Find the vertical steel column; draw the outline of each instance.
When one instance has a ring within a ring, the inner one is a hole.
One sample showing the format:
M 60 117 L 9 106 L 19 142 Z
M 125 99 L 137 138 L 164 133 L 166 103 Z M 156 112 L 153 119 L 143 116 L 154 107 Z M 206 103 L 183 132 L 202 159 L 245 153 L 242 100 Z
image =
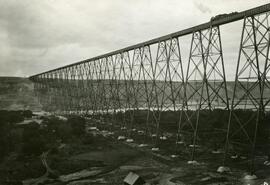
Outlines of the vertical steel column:
M 267 125 L 263 125 L 263 117 L 265 110 L 266 103 L 265 98 L 265 90 L 267 78 L 267 72 L 269 57 L 269 34 L 270 29 L 269 24 L 269 13 L 265 13 L 260 15 L 248 17 L 244 18 L 239 54 L 237 65 L 234 90 L 228 124 L 226 141 L 224 159 L 224 165 L 230 152 L 245 153 L 249 153 L 249 172 L 254 175 L 254 164 L 256 152 L 257 136 L 258 129 L 262 130 L 267 128 L 259 128 Z M 241 114 L 239 110 L 245 108 L 245 112 Z M 239 148 L 239 146 L 243 146 L 238 151 L 233 148 Z M 259 139 L 261 140 L 266 136 L 262 135 Z M 237 92 L 243 92 L 240 94 Z M 262 131 L 261 134 L 265 134 Z
M 132 86 L 130 85 L 133 83 L 132 80 L 132 71 L 130 68 L 131 63 L 130 60 L 129 52 L 125 52 L 121 53 L 121 64 L 120 75 L 122 80 L 123 78 L 123 90 L 121 87 L 120 90 L 122 90 L 123 102 L 125 109 L 124 116 L 124 120 L 127 126 L 128 124 L 130 129 L 132 129 L 133 125 L 134 117 L 133 111 L 134 112 L 132 100 L 133 98 Z M 127 137 L 131 137 L 131 132 L 129 132 L 129 136 Z
M 222 51 L 219 27 L 210 27 L 209 29 L 200 31 L 193 33 L 192 38 L 191 44 L 190 55 L 185 82 L 185 93 L 186 101 L 183 108 L 182 112 L 183 119 L 180 126 L 180 130 L 181 132 L 185 130 L 193 134 L 187 137 L 191 137 L 191 157 L 192 162 L 195 158 L 195 153 L 197 146 L 197 139 L 199 130 L 200 114 L 201 110 L 205 110 L 212 111 L 216 107 L 228 110 L 229 106 L 226 82 L 225 71 Z
M 134 50 L 133 58 L 132 63 L 132 83 L 134 89 L 133 89 L 135 100 L 134 104 L 135 103 L 134 107 L 136 107 L 138 111 L 139 110 L 147 111 L 147 115 L 145 125 L 145 129 L 144 127 L 145 132 L 144 136 L 146 137 L 149 132 L 149 126 L 150 117 L 152 106 L 151 107 L 152 89 L 152 85 L 151 83 L 153 79 L 153 66 L 150 46 L 144 46 Z M 136 110 L 135 114 L 138 113 Z
M 113 78 L 114 86 L 115 104 L 116 104 L 115 109 L 117 116 L 118 120 L 122 126 L 122 127 L 126 127 L 126 124 L 124 115 L 126 110 L 125 108 L 125 104 L 124 99 L 123 92 L 125 92 L 125 88 L 121 86 L 123 86 L 123 80 L 124 80 L 121 69 L 122 69 L 122 62 L 121 53 L 114 55 L 114 59 Z
M 160 135 L 164 135 L 161 133 L 159 133 L 160 127 L 161 122 L 162 112 L 172 110 L 175 112 L 180 110 L 182 106 L 183 84 L 184 80 L 183 75 L 183 71 L 178 38 L 172 38 L 169 40 L 158 43 L 158 47 L 156 60 L 154 72 L 155 84 L 154 82 L 155 88 L 155 93 L 156 105 L 157 109 L 154 110 L 154 115 L 157 126 L 156 136 L 157 135 L 156 141 L 158 141 Z M 176 122 L 170 123 L 166 122 L 166 126 L 169 127 L 177 126 L 180 120 L 176 120 Z
M 153 81 L 155 80 L 154 77 L 154 68 L 151 51 L 151 47 L 149 45 L 141 48 L 141 63 L 140 70 L 142 70 L 143 89 L 144 89 L 145 95 L 145 100 L 144 100 L 146 105 L 144 105 L 147 109 L 146 125 L 145 132 L 145 138 L 143 139 L 146 139 L 147 135 L 151 134 L 150 125 L 150 119 L 152 119 L 154 114 L 153 115 L 153 110 L 154 112 L 152 101 L 153 103 L 153 91 L 154 85 Z

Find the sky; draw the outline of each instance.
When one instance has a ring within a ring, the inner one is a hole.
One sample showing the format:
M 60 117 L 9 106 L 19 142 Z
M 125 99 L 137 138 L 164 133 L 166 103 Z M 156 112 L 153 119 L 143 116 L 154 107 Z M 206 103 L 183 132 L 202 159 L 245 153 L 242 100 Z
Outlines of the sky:
M 27 77 L 44 71 L 90 58 L 115 50 L 123 48 L 144 41 L 203 23 L 209 21 L 211 17 L 219 14 L 245 10 L 268 3 L 270 0 L 75 0 L 0 0 L 0 76 L 14 76 Z M 221 33 L 226 71 L 230 76 L 236 64 L 239 47 L 242 22 L 238 21 L 221 27 Z M 187 36 L 180 39 L 180 45 L 184 63 L 187 62 L 191 36 Z

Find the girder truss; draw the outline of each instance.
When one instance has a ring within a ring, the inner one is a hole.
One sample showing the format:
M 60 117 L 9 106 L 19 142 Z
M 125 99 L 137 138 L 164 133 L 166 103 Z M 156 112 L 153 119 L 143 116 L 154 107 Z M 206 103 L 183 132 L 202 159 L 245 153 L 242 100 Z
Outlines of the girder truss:
M 209 27 L 193 31 L 192 35 L 189 59 L 186 63 L 187 71 L 183 69 L 183 62 L 181 57 L 179 36 L 167 37 L 156 42 L 138 46 L 132 49 L 116 52 L 79 63 L 54 70 L 32 77 L 31 80 L 35 82 L 35 89 L 40 102 L 45 110 L 52 112 L 68 114 L 86 114 L 100 117 L 121 125 L 121 128 L 125 128 L 130 138 L 132 134 L 132 130 L 140 124 L 140 129 L 145 129 L 145 137 L 155 136 L 154 145 L 159 146 L 160 139 L 166 132 L 163 128 L 164 124 L 171 124 L 177 128 L 173 134 L 175 139 L 176 148 L 187 149 L 191 160 L 198 159 L 197 147 L 204 144 L 199 141 L 204 132 L 210 136 L 215 130 L 204 130 L 205 125 L 201 124 L 201 113 L 210 112 L 217 109 L 228 111 L 228 124 L 226 128 L 218 133 L 224 139 L 216 145 L 224 145 L 224 165 L 229 155 L 235 151 L 234 147 L 238 144 L 245 145 L 248 149 L 252 172 L 257 139 L 257 132 L 263 121 L 265 113 L 269 110 L 270 102 L 270 76 L 269 47 L 270 39 L 269 12 L 255 16 L 253 15 L 244 17 L 242 34 L 234 84 L 233 95 L 229 99 L 224 63 L 220 30 L 219 25 L 210 22 Z M 176 119 L 172 123 L 164 122 L 163 113 L 167 111 L 175 112 Z M 146 112 L 144 121 L 138 125 L 135 118 L 140 111 Z M 242 119 L 240 109 L 250 111 L 249 117 Z M 185 142 L 184 147 L 177 144 Z

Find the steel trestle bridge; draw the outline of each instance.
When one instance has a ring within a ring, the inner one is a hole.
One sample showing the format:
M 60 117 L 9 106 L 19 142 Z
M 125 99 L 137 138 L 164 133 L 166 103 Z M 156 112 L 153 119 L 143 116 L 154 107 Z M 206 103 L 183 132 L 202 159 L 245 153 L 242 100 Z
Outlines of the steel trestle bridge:
M 270 93 L 270 64 L 269 60 L 270 30 L 269 22 L 270 4 L 266 4 L 246 11 L 219 15 L 212 18 L 209 22 L 157 38 L 92 58 L 55 69 L 29 77 L 35 83 L 35 90 L 44 109 L 50 112 L 65 114 L 85 114 L 107 120 L 112 123 L 118 123 L 125 127 L 128 136 L 132 137 L 131 130 L 136 127 L 135 118 L 137 112 L 142 111 L 145 118 L 140 127 L 145 128 L 144 136 L 154 138 L 154 145 L 158 145 L 165 133 L 163 129 L 167 123 L 164 119 L 164 112 L 173 112 L 175 116 L 173 123 L 175 129 L 173 145 L 183 150 L 188 150 L 190 161 L 200 160 L 199 154 L 201 142 L 200 132 L 213 133 L 218 129 L 202 130 L 209 123 L 202 123 L 202 118 L 207 111 L 221 110 L 226 112 L 226 125 L 221 128 L 218 134 L 222 137 L 220 143 L 223 147 L 223 166 L 228 165 L 229 157 L 233 152 L 232 145 L 245 146 L 248 152 L 249 171 L 253 174 L 258 145 L 259 126 L 265 123 L 265 118 L 269 111 Z M 220 26 L 239 20 L 243 21 L 239 52 L 235 74 L 235 82 L 228 82 L 226 79 L 220 30 Z M 181 55 L 179 37 L 192 34 L 188 61 L 183 61 Z M 231 93 L 228 89 L 229 83 L 233 83 L 233 88 Z M 187 70 L 182 69 L 184 62 L 187 66 Z M 249 112 L 243 117 L 244 111 Z M 183 139 L 189 138 L 188 142 Z

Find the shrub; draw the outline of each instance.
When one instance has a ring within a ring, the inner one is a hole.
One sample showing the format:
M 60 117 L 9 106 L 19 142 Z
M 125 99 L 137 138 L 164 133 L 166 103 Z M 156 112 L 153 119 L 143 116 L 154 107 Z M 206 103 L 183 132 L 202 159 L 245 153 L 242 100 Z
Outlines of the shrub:
M 35 122 L 31 122 L 33 123 L 30 123 L 24 127 L 22 139 L 23 143 L 22 150 L 23 148 L 23 153 L 27 155 L 40 155 L 45 149 L 45 143 L 41 133 L 40 134 L 39 124 Z
M 70 124 L 71 126 L 73 135 L 78 136 L 80 136 L 84 134 L 85 132 L 85 119 L 81 117 L 77 116 L 73 116 L 67 119 L 69 120 L 67 121 L 69 125 Z

